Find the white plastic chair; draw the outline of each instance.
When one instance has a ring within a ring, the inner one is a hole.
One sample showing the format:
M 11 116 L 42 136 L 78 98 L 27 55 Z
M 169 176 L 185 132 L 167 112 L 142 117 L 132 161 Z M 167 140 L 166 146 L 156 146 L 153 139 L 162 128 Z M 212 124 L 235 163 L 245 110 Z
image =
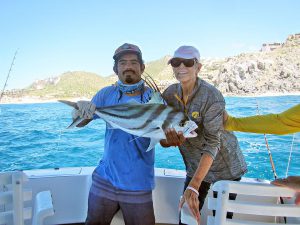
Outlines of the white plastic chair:
M 286 217 L 289 224 L 300 224 L 300 207 L 294 204 L 293 200 L 289 200 L 290 203 L 281 204 L 278 197 L 286 197 L 290 198 L 295 196 L 295 191 L 285 188 L 272 185 L 268 183 L 253 183 L 247 182 L 225 181 L 219 181 L 214 184 L 212 188 L 213 190 L 218 192 L 218 198 L 209 197 L 208 202 L 208 208 L 216 211 L 215 217 L 211 216 L 208 217 L 208 225 L 241 225 L 239 224 L 248 225 L 268 225 L 276 223 L 282 223 L 284 217 Z M 229 193 L 236 193 L 237 197 L 236 200 L 228 200 Z M 233 219 L 228 219 L 226 218 L 227 212 L 233 212 Z
M 0 173 L 0 224 L 24 225 L 24 221 L 30 220 L 32 218 L 32 225 L 42 225 L 45 218 L 54 214 L 52 199 L 50 191 L 46 191 L 40 192 L 36 195 L 35 199 L 34 208 L 34 213 L 32 217 L 32 208 L 33 207 L 25 207 L 32 198 L 32 191 L 24 189 L 23 185 L 28 179 L 25 173 L 18 171 L 14 172 L 10 172 Z

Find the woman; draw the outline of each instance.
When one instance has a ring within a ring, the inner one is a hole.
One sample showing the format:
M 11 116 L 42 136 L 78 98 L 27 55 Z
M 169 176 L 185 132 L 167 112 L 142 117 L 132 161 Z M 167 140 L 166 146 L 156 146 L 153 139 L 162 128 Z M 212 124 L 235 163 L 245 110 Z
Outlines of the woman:
M 195 48 L 191 46 L 181 46 L 175 51 L 174 55 L 168 62 L 172 66 L 174 74 L 179 83 L 172 85 L 165 90 L 163 96 L 167 103 L 177 109 L 185 112 L 187 116 L 198 124 L 197 132 L 198 136 L 194 138 L 185 139 L 181 133 L 176 133 L 174 129 L 165 130 L 167 139 L 160 142 L 163 147 L 178 146 L 186 167 L 187 173 L 185 184 L 183 197 L 180 203 L 181 208 L 185 200 L 194 216 L 200 223 L 200 212 L 211 184 L 219 180 L 240 180 L 242 175 L 247 171 L 246 164 L 236 138 L 232 133 L 223 131 L 223 114 L 225 107 L 225 102 L 221 93 L 213 86 L 202 80 L 197 76 L 201 69 L 200 56 L 199 51 Z M 235 198 L 234 194 L 231 198 Z

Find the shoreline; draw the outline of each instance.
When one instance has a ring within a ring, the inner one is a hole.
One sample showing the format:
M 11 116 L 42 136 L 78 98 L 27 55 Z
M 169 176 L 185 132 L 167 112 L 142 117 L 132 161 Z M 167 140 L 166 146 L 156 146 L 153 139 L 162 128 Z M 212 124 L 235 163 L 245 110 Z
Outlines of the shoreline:
M 0 105 L 11 104 L 30 104 L 49 103 L 54 103 L 58 102 L 58 99 L 47 99 L 43 100 L 43 99 L 32 98 L 26 97 L 27 98 L 22 98 L 6 99 L 6 101 L 0 102 Z M 300 92 L 295 92 L 293 93 L 268 93 L 256 95 L 229 95 L 223 94 L 224 98 L 229 97 L 248 98 L 252 98 L 271 97 L 292 96 L 300 96 Z M 66 98 L 61 100 L 66 100 L 76 102 L 80 100 L 87 100 L 89 101 L 90 99 L 83 97 L 82 98 L 78 97 L 76 98 Z
M 74 102 L 76 102 L 80 100 L 89 100 L 87 101 L 91 100 L 87 98 L 82 97 L 84 98 L 73 98 L 55 99 L 47 99 L 43 100 L 43 99 L 30 98 L 20 99 L 18 98 L 17 100 L 13 101 L 13 99 L 7 100 L 9 101 L 1 102 L 0 101 L 0 105 L 3 104 L 3 105 L 8 104 L 32 104 L 49 103 L 58 103 L 58 100 L 66 100 Z
M 248 98 L 252 98 L 257 97 L 255 98 L 266 97 L 272 97 L 289 96 L 300 96 L 300 92 L 292 92 L 288 93 L 269 93 L 254 95 L 233 95 L 223 94 L 224 97 L 239 97 Z

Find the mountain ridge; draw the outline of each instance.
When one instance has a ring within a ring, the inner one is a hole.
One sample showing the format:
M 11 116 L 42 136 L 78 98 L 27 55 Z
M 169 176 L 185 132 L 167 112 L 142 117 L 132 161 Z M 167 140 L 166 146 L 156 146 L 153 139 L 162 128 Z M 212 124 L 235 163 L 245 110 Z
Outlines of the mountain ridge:
M 207 81 L 215 86 L 225 95 L 234 96 L 243 96 L 267 94 L 279 94 L 300 93 L 300 33 L 292 35 L 289 35 L 284 43 L 267 43 L 262 44 L 262 48 L 259 52 L 243 53 L 231 57 L 207 59 L 200 59 L 203 66 L 200 72 L 199 77 Z M 104 77 L 94 73 L 82 71 L 68 71 L 58 76 L 36 81 L 27 88 L 7 91 L 4 93 L 3 102 L 12 102 L 24 98 L 34 98 L 42 100 L 51 100 L 71 98 L 85 98 L 89 99 L 100 89 L 105 86 L 113 84 L 118 80 L 116 74 Z M 162 90 L 167 86 L 176 82 L 171 67 L 167 63 L 171 56 L 165 56 L 160 59 L 145 63 L 145 75 L 150 75 Z

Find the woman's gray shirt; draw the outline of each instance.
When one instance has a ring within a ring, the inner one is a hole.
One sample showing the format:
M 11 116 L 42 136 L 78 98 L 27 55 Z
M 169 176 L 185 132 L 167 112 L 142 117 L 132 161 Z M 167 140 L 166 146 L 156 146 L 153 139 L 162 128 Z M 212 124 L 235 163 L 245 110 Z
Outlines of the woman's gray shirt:
M 194 89 L 189 98 L 188 104 L 185 106 L 174 96 L 177 95 L 182 100 L 182 89 L 180 84 L 174 84 L 170 86 L 164 91 L 163 96 L 168 105 L 172 106 L 181 111 L 186 111 L 189 118 L 196 122 L 198 126 L 197 132 L 198 136 L 194 138 L 188 138 L 179 148 L 185 164 L 187 172 L 187 176 L 193 177 L 203 153 L 209 154 L 214 160 L 214 161 L 209 171 L 204 180 L 205 182 L 213 183 L 219 180 L 233 180 L 239 178 L 247 172 L 247 167 L 242 153 L 239 146 L 237 139 L 234 134 L 223 129 L 223 113 L 225 109 L 225 101 L 223 96 L 216 88 L 205 81 L 198 78 Z

